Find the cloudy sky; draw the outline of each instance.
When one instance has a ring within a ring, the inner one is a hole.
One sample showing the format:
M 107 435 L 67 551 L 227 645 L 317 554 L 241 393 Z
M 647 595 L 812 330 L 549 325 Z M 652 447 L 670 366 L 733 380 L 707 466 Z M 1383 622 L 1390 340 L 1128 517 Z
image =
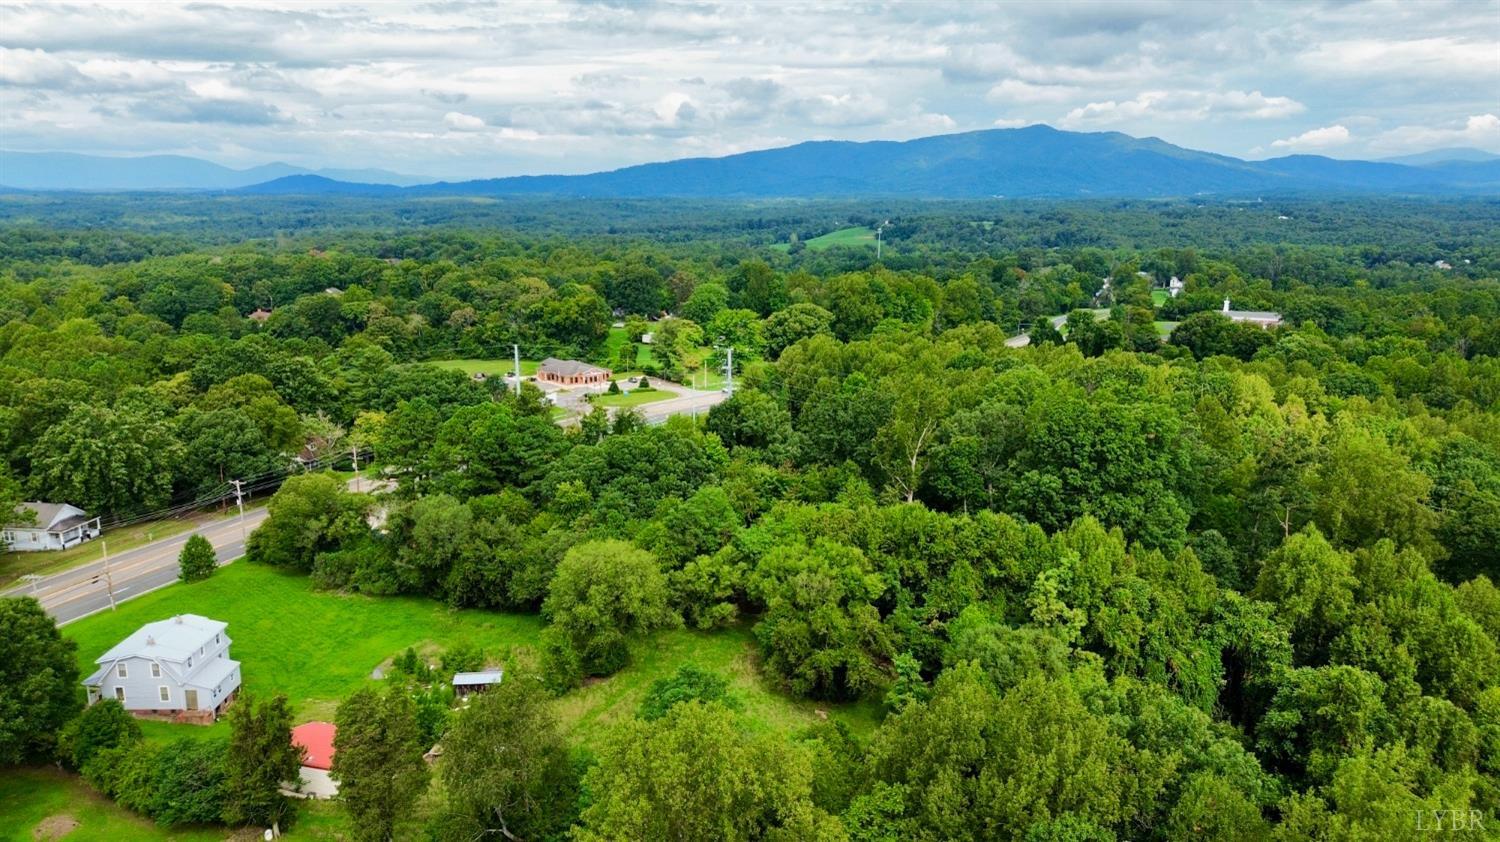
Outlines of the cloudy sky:
M 1341 157 L 1380 157 L 1450 145 L 1500 150 L 1500 1 L 1292 3 L 1216 2 L 945 3 L 941 2 L 610 2 L 246 2 L 18 3 L 0 0 L 0 148 L 118 154 L 181 153 L 241 166 L 280 160 L 306 166 L 377 167 L 449 178 L 582 171 L 694 155 L 718 155 L 815 139 L 892 139 L 1041 122 L 1073 130 L 1115 130 L 1247 158 L 1309 151 Z

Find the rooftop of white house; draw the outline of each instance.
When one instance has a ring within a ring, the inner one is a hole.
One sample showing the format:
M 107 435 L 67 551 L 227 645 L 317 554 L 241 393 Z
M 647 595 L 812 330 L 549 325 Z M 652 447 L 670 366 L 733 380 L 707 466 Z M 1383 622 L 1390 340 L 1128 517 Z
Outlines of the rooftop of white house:
M 227 623 L 193 614 L 182 614 L 169 619 L 146 624 L 97 659 L 100 664 L 118 659 L 138 656 L 181 661 L 191 656 L 227 628 Z

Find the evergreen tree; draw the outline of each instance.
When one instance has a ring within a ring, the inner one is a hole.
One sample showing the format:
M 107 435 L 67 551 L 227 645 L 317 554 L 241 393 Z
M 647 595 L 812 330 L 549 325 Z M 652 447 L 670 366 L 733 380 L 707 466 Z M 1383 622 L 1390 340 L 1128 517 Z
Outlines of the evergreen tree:
M 426 789 L 429 772 L 424 760 L 414 704 L 400 689 L 394 687 L 384 695 L 370 688 L 362 688 L 339 705 L 335 717 L 336 728 L 332 776 L 340 785 L 340 797 L 349 811 L 354 837 L 360 840 L 388 840 L 393 838 L 397 824 Z
M 243 693 L 228 715 L 231 732 L 227 757 L 227 799 L 224 809 L 224 821 L 232 825 L 252 824 L 276 827 L 286 823 L 296 810 L 293 803 L 279 791 L 283 783 L 297 780 L 303 750 L 291 742 L 292 713 L 286 697 L 280 694 L 258 706 L 252 697 Z
M 207 539 L 200 535 L 195 534 L 188 539 L 179 556 L 180 580 L 184 582 L 195 582 L 209 578 L 213 573 L 217 564 L 214 549 Z

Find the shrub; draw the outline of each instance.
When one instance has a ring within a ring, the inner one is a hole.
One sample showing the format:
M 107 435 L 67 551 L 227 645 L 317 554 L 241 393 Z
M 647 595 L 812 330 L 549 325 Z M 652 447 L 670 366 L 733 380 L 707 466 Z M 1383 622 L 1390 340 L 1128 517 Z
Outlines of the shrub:
M 467 641 L 462 641 L 447 648 L 441 655 L 440 662 L 444 673 L 470 672 L 482 669 L 485 664 L 485 654 L 483 649 Z
M 127 745 L 141 740 L 141 729 L 135 719 L 115 699 L 105 699 L 87 708 L 67 725 L 61 734 L 60 751 L 62 758 L 76 770 L 83 770 L 98 753 L 122 745 Z
M 217 565 L 214 549 L 207 539 L 195 534 L 188 539 L 179 556 L 180 578 L 182 582 L 193 582 L 205 580 L 213 574 Z
M 660 720 L 675 705 L 688 701 L 719 702 L 732 709 L 740 709 L 740 702 L 728 694 L 728 682 L 724 677 L 692 665 L 683 665 L 670 677 L 659 679 L 652 684 L 639 709 L 638 716 L 648 721 Z

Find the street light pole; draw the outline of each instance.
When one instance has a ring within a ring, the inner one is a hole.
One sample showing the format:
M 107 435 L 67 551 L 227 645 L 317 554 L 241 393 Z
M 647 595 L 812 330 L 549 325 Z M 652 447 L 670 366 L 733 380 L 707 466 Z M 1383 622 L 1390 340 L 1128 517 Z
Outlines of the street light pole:
M 732 346 L 727 346 L 726 351 L 727 352 L 725 369 L 726 377 L 724 392 L 728 395 L 733 395 L 733 350 Z
M 353 475 L 354 490 L 357 494 L 359 491 L 359 476 L 358 453 L 358 444 L 351 446 L 351 452 L 353 464 L 354 477 Z
M 514 374 L 514 393 L 518 398 L 520 394 L 521 382 L 521 373 L 519 353 L 519 348 L 518 344 L 513 344 Z

